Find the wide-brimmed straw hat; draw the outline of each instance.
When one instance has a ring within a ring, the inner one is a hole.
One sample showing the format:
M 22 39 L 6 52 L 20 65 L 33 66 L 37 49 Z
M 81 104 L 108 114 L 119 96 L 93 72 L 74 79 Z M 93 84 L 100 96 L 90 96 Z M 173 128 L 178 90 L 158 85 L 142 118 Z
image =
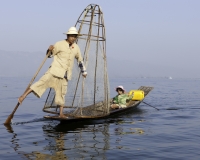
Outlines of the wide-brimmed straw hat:
M 125 93 L 125 91 L 124 87 L 120 85 L 121 86 L 116 87 L 116 92 L 118 88 L 122 89 L 124 91 Z
M 70 27 L 68 31 L 69 32 L 63 33 L 68 35 L 69 34 L 77 34 L 78 36 L 78 32 L 76 28 L 74 27 Z

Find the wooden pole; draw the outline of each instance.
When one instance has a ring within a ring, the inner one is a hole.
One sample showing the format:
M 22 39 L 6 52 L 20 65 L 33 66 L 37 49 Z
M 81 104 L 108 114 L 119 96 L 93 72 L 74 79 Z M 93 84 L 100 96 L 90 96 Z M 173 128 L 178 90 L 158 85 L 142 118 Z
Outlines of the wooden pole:
M 42 63 L 39 68 L 36 72 L 32 79 L 31 80 L 29 84 L 24 92 L 24 93 L 28 90 L 35 79 L 41 69 L 45 62 L 51 52 L 50 50 L 46 55 L 43 61 L 42 62 Z M 4 125 L 6 125 L 10 124 L 13 117 L 20 104 L 19 102 L 18 102 L 13 111 L 8 117 L 4 123 Z
M 143 101 L 142 102 L 147 105 L 156 109 L 156 110 L 160 110 L 159 109 Z

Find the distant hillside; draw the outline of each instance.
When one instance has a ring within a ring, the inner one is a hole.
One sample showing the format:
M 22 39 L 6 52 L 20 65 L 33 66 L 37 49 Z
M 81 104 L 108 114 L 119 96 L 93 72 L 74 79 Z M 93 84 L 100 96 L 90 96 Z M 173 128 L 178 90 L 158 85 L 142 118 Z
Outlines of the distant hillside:
M 175 64 L 170 63 L 166 65 L 166 64 L 159 63 L 159 61 L 155 63 L 147 60 L 143 60 L 143 58 L 139 56 L 136 57 L 138 58 L 131 58 L 123 57 L 123 54 L 122 57 L 111 57 L 109 56 L 107 57 L 108 61 L 108 68 L 110 77 L 170 77 L 170 76 L 174 78 L 200 78 L 200 76 L 198 73 L 198 67 L 194 67 L 195 64 L 191 65 L 179 66 Z
M 20 76 L 30 76 L 34 75 L 34 74 L 40 65 L 43 60 L 45 56 L 45 53 L 41 53 L 37 52 L 38 53 L 25 52 L 15 51 L 17 52 L 11 51 L 6 51 L 0 50 L 0 76 L 12 76 L 16 77 Z M 48 59 L 47 64 L 46 63 L 43 70 L 49 66 L 50 62 Z M 40 71 L 43 72 L 45 71 Z
M 115 77 L 167 77 L 172 76 L 173 78 L 177 77 L 178 78 L 200 78 L 198 71 L 198 67 L 192 67 L 185 64 L 184 68 L 171 64 L 166 65 L 156 63 L 156 64 L 150 61 L 146 61 L 139 57 L 133 59 L 129 59 L 126 57 L 114 56 L 114 57 L 107 55 L 108 71 L 110 78 Z M 10 51 L 6 51 L 0 50 L 0 76 L 6 77 L 10 76 L 15 77 L 29 76 L 33 76 L 45 57 L 45 52 L 32 52 Z M 45 74 L 44 73 L 50 65 L 53 59 L 48 59 L 41 71 L 39 75 Z

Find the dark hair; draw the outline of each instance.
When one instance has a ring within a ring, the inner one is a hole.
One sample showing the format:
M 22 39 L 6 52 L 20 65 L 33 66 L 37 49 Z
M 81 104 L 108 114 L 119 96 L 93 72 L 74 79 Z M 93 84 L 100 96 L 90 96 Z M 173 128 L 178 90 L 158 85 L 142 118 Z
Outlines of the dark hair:
M 116 91 L 119 92 L 117 91 L 122 91 L 124 94 L 124 90 L 121 88 L 117 88 Z

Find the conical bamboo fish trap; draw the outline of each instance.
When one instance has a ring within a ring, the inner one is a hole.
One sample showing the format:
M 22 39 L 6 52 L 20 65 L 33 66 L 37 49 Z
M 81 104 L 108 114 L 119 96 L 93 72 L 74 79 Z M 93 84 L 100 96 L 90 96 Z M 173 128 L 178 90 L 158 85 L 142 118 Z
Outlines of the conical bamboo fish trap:
M 75 25 L 78 30 L 80 35 L 77 40 L 77 44 L 79 45 L 84 60 L 84 64 L 86 67 L 88 73 L 87 78 L 83 78 L 77 65 L 74 66 L 72 76 L 72 80 L 68 81 L 68 86 L 65 105 L 64 110 L 64 114 L 70 117 L 85 118 L 92 118 L 101 117 L 109 114 L 110 98 L 109 84 L 107 71 L 106 52 L 106 40 L 105 27 L 104 22 L 103 13 L 99 5 L 93 4 L 89 4 L 83 11 L 77 21 Z M 44 106 L 43 111 L 55 114 L 58 114 L 59 109 L 54 102 L 55 93 L 53 89 L 50 89 L 49 93 Z

